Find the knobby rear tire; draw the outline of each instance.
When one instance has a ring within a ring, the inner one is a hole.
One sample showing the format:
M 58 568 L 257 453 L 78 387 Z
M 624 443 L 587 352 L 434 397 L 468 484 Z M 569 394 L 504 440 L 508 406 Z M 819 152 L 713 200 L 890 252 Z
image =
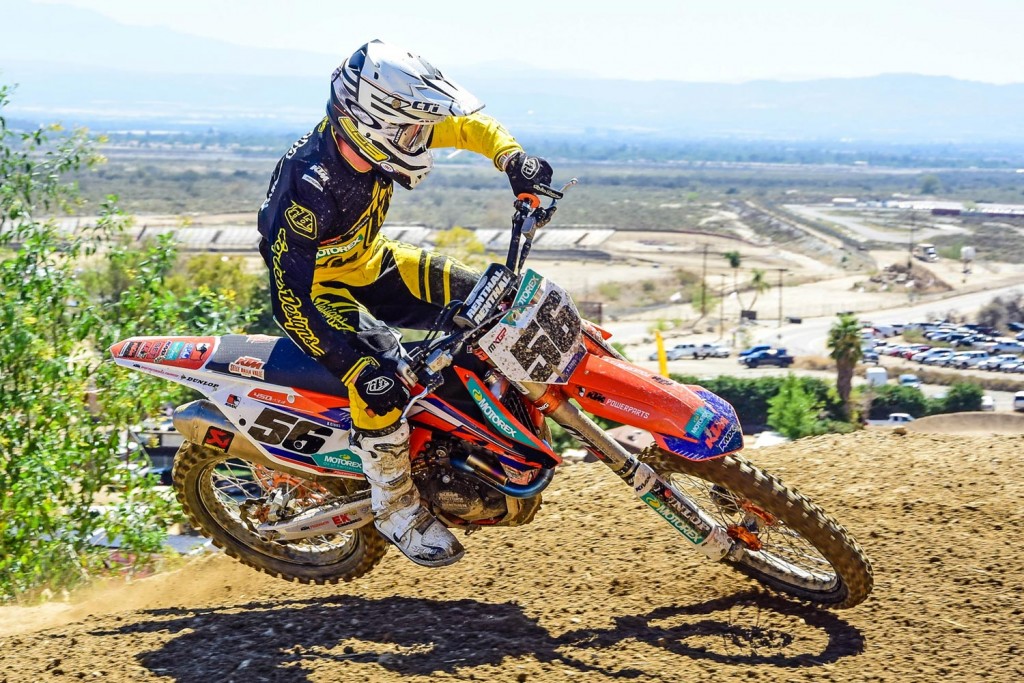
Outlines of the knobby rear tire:
M 776 566 L 771 574 L 759 568 L 758 553 L 745 554 L 738 560 L 725 560 L 731 567 L 772 588 L 809 602 L 834 608 L 848 608 L 860 604 L 871 592 L 873 585 L 873 572 L 870 562 L 858 544 L 840 524 L 816 504 L 781 482 L 778 478 L 761 470 L 737 454 L 704 461 L 692 461 L 653 447 L 640 454 L 641 459 L 663 476 L 678 474 L 697 478 L 726 489 L 738 499 L 747 500 L 772 515 L 812 546 L 831 567 L 835 575 L 833 584 L 814 589 L 802 584 L 795 572 L 791 582 Z M 705 503 L 701 506 L 718 520 L 723 517 Z
M 186 441 L 175 456 L 172 474 L 176 495 L 191 523 L 227 554 L 246 565 L 281 579 L 311 584 L 332 584 L 355 579 L 371 571 L 387 552 L 388 544 L 371 524 L 346 532 L 352 535 L 343 547 L 344 554 L 332 556 L 330 552 L 318 553 L 301 550 L 298 544 L 263 539 L 218 503 L 212 480 L 213 468 L 230 460 L 245 460 Z M 361 482 L 333 477 L 318 477 L 296 471 L 296 475 L 319 484 L 337 495 L 352 493 Z M 290 472 L 274 463 L 255 463 L 285 472 Z

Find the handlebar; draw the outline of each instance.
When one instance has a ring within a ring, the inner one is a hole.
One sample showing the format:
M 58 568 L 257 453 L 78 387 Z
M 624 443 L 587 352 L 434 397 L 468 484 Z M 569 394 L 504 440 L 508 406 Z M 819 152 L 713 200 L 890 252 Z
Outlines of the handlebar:
M 506 314 L 508 310 L 502 310 L 469 329 L 457 330 L 446 336 L 426 343 L 408 362 L 400 364 L 400 373 L 410 388 L 419 387 L 406 407 L 402 417 L 421 398 L 425 396 L 442 383 L 441 371 L 453 363 L 454 355 L 463 344 L 478 331 L 493 324 Z M 578 179 L 573 177 L 559 190 L 547 186 L 535 185 L 537 192 L 551 199 L 550 204 L 545 208 L 536 194 L 520 194 L 514 203 L 515 212 L 512 218 L 512 231 L 506 265 L 513 277 L 517 277 L 530 251 L 537 230 L 548 223 L 557 209 L 557 203 L 568 189 L 578 184 Z M 426 340 L 451 324 L 457 313 L 463 308 L 464 302 L 454 300 L 440 312 Z M 519 242 L 525 238 L 521 248 Z

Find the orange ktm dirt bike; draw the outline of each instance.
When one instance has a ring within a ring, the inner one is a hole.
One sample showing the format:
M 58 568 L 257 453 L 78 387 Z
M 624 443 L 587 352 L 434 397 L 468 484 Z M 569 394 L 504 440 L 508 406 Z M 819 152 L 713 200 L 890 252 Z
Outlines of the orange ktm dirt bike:
M 567 291 L 533 270 L 522 271 L 537 230 L 552 218 L 557 201 L 544 208 L 533 194 L 516 200 L 507 262 L 489 266 L 467 300 L 446 307 L 425 340 L 408 346 L 411 360 L 402 372 L 414 395 L 405 413 L 411 428 L 412 476 L 428 508 L 447 525 L 473 531 L 486 527 L 528 525 L 562 459 L 552 447 L 546 417 L 556 422 L 633 489 L 635 495 L 678 532 L 681 544 L 727 564 L 772 588 L 821 606 L 850 607 L 862 602 L 873 588 L 870 561 L 843 527 L 818 506 L 736 454 L 744 443 L 735 410 L 703 387 L 682 385 L 631 364 L 616 352 L 601 329 L 581 319 Z M 192 524 L 239 561 L 284 579 L 323 583 L 354 579 L 372 570 L 389 547 L 373 526 L 369 491 L 358 456 L 348 448 L 349 406 L 342 383 L 285 337 L 232 335 L 217 337 L 136 337 L 110 347 L 116 363 L 192 387 L 207 397 L 176 408 L 173 422 L 185 439 L 172 467 L 174 488 Z M 588 412 L 650 433 L 654 443 L 636 455 L 623 447 L 588 416 Z

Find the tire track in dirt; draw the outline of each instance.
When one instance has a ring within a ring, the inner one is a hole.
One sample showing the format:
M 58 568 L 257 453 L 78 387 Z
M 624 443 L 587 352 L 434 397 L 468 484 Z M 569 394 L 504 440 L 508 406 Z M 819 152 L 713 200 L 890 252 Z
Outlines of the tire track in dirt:
M 400 681 L 457 680 L 530 681 L 682 680 L 827 681 L 1003 681 L 1024 677 L 1019 650 L 1024 642 L 1024 563 L 1015 532 L 1023 523 L 1022 437 L 972 437 L 869 431 L 851 435 L 819 437 L 749 454 L 752 460 L 819 502 L 853 532 L 875 563 L 876 588 L 869 600 L 851 611 L 819 611 L 773 596 L 732 570 L 704 562 L 599 463 L 566 466 L 549 489 L 535 523 L 523 529 L 485 530 L 467 539 L 468 557 L 450 568 L 434 571 L 416 567 L 392 551 L 370 577 L 335 587 L 297 586 L 251 571 L 219 555 L 198 560 L 176 572 L 96 591 L 73 606 L 0 610 L 0 682 L 52 680 L 301 681 Z

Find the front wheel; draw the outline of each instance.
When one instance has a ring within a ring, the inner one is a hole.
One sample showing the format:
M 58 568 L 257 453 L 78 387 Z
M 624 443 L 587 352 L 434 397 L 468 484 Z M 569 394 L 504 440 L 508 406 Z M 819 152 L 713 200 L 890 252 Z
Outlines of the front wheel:
M 373 524 L 346 531 L 290 541 L 267 540 L 256 528 L 266 520 L 276 501 L 286 500 L 286 504 L 277 503 L 279 514 L 299 514 L 305 509 L 354 492 L 356 486 L 365 484 L 335 477 L 319 477 L 281 468 L 268 462 L 242 459 L 186 441 L 174 457 L 173 480 L 177 496 L 192 524 L 228 554 L 244 564 L 286 580 L 322 584 L 354 579 L 368 572 L 381 560 L 387 549 L 387 543 L 377 532 Z
M 772 588 L 810 602 L 836 608 L 852 607 L 862 602 L 873 589 L 872 565 L 856 542 L 840 524 L 814 503 L 736 454 L 712 460 L 694 461 L 651 447 L 640 455 L 641 459 L 668 481 L 671 486 L 697 504 L 712 518 L 728 530 L 730 536 L 743 547 L 737 558 L 726 558 L 732 567 Z

